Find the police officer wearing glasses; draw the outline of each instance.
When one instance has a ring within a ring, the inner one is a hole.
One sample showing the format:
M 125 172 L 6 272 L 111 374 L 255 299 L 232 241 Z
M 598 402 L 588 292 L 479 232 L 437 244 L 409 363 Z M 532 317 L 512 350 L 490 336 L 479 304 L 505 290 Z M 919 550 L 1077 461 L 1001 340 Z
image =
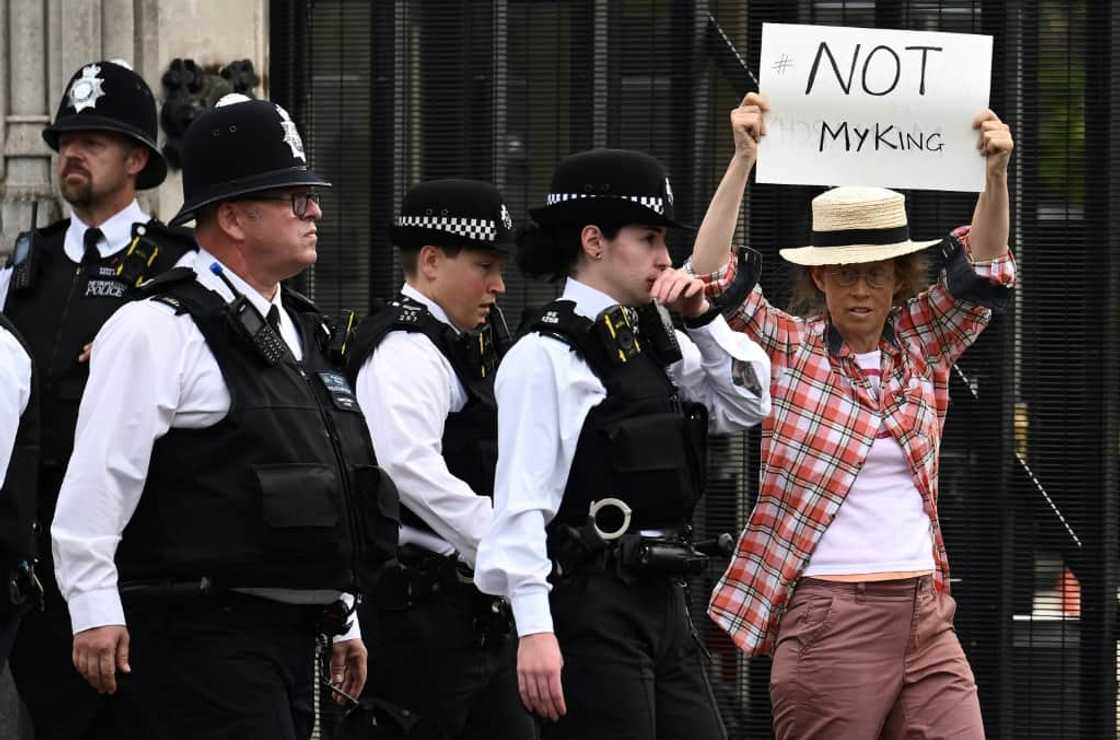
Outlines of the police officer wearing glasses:
M 449 738 L 501 738 L 516 740 L 536 737 L 535 724 L 518 699 L 512 621 L 505 601 L 479 592 L 470 579 L 479 541 L 491 522 L 493 479 L 497 456 L 497 412 L 493 396 L 493 380 L 504 334 L 495 301 L 505 289 L 502 272 L 513 238 L 511 215 L 495 186 L 473 180 L 435 180 L 417 185 L 406 194 L 391 236 L 400 250 L 406 281 L 398 296 L 365 319 L 351 344 L 348 367 L 380 461 L 399 488 L 402 504 L 400 567 L 387 572 L 371 602 L 362 606 L 362 626 L 370 652 L 370 694 L 409 710 Z
M 121 61 L 100 61 L 84 65 L 70 78 L 53 121 L 41 134 L 57 155 L 55 172 L 59 189 L 72 216 L 20 235 L 8 266 L 0 272 L 0 305 L 27 342 L 38 369 L 42 394 L 42 452 L 37 477 L 38 575 L 45 589 L 45 612 L 33 611 L 22 622 L 11 662 L 13 676 L 40 738 L 126 737 L 131 721 L 121 704 L 91 690 L 71 663 L 71 629 L 65 605 L 54 581 L 48 532 L 63 475 L 72 449 L 79 404 L 88 376 L 88 347 L 102 324 L 133 295 L 138 284 L 171 268 L 194 252 L 195 245 L 188 231 L 168 227 L 150 217 L 137 203 L 136 191 L 157 187 L 164 179 L 168 168 L 156 143 L 157 115 L 153 94 L 143 79 Z M 28 477 L 29 471 L 12 471 Z
M 545 206 L 530 211 L 536 223 L 519 242 L 518 263 L 525 273 L 565 280 L 563 294 L 528 322 L 528 331 L 505 357 L 495 380 L 499 441 L 494 520 L 479 547 L 475 581 L 483 591 L 510 599 L 520 640 L 517 663 L 520 692 L 525 705 L 545 719 L 543 737 L 576 739 L 722 738 L 726 735 L 708 682 L 702 650 L 688 613 L 683 579 L 706 564 L 691 540 L 691 514 L 703 490 L 707 431 L 728 432 L 756 425 L 769 411 L 769 362 L 759 346 L 733 333 L 715 307 L 709 305 L 699 280 L 671 267 L 665 239 L 667 228 L 676 227 L 671 186 L 659 161 L 638 151 L 603 149 L 570 155 L 557 166 Z M 678 332 L 667 320 L 665 309 L 680 312 L 686 329 Z
M 74 664 L 94 689 L 131 693 L 143 709 L 149 736 L 161 738 L 309 738 L 313 724 L 313 661 L 317 635 L 333 636 L 328 677 L 344 694 L 357 695 L 365 682 L 366 653 L 346 595 L 368 590 L 374 571 L 396 548 L 396 493 L 376 468 L 366 427 L 351 389 L 330 358 L 330 335 L 313 303 L 279 284 L 314 263 L 321 210 L 312 188 L 330 185 L 308 167 L 299 133 L 286 112 L 276 104 L 231 95 L 194 122 L 184 138 L 184 207 L 173 222 L 195 220 L 199 252 L 191 268 L 174 270 L 144 286 L 145 299 L 126 306 L 108 322 L 93 344 L 90 383 L 82 405 L 75 448 L 52 529 L 58 579 L 74 622 Z

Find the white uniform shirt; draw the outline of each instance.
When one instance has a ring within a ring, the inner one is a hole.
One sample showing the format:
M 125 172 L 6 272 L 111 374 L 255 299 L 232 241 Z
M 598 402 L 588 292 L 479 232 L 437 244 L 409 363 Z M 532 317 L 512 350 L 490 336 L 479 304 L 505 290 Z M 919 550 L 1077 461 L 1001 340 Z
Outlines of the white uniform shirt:
M 97 243 L 99 254 L 104 258 L 114 254 L 125 248 L 131 241 L 132 225 L 137 222 L 145 223 L 151 219 L 134 199 L 127 207 L 112 216 L 98 227 L 102 232 L 102 239 Z M 79 264 L 84 254 L 84 235 L 89 226 L 80 220 L 79 216 L 71 215 L 70 223 L 64 236 L 63 247 L 65 255 L 75 264 Z M 5 304 L 12 268 L 4 268 L 0 273 L 0 307 Z
M 0 325 L 0 488 L 5 481 L 21 417 L 29 401 L 31 378 L 31 359 L 15 336 L 5 328 Z
M 433 528 L 438 536 L 402 524 L 399 542 L 415 544 L 445 556 L 457 551 L 464 562 L 473 566 L 479 541 L 493 517 L 490 498 L 477 495 L 468 484 L 451 474 L 442 455 L 442 439 L 448 414 L 463 410 L 469 395 L 445 356 L 428 337 L 418 332 L 395 331 L 388 334 L 363 365 L 357 377 L 355 391 L 367 423 L 378 460 L 398 488 L 401 502 Z M 426 307 L 433 317 L 456 330 L 441 306 L 406 283 L 401 293 Z
M 521 339 L 505 357 L 497 373 L 495 389 L 499 416 L 499 458 L 496 472 L 494 521 L 480 544 L 474 581 L 482 591 L 510 599 L 519 636 L 553 631 L 548 598 L 551 563 L 547 555 L 545 528 L 559 510 L 583 425 L 588 412 L 606 398 L 605 388 L 586 362 L 560 341 L 534 332 Z M 709 409 L 709 430 L 716 433 L 735 431 L 757 424 L 770 412 L 769 359 L 760 347 L 742 334 L 733 332 L 721 316 L 702 328 L 676 333 L 683 357 L 667 369 L 684 400 L 702 403 Z M 575 313 L 590 319 L 617 302 L 603 293 L 569 277 L 561 299 L 575 301 Z M 732 380 L 732 360 L 749 363 L 760 382 L 758 395 Z
M 219 423 L 230 410 L 230 395 L 219 367 L 200 330 L 188 314 L 178 315 L 164 303 L 148 300 L 125 304 L 108 320 L 94 339 L 89 378 L 79 409 L 74 450 L 60 492 L 56 513 L 51 529 L 56 575 L 62 595 L 67 600 L 74 633 L 102 625 L 125 625 L 114 558 L 123 531 L 138 505 L 145 483 L 154 442 L 172 428 L 203 429 Z M 302 346 L 297 328 L 282 306 L 279 289 L 270 302 L 228 268 L 223 273 L 265 317 L 273 304 L 279 308 L 280 334 L 297 359 L 302 359 Z M 338 598 L 337 591 L 296 591 L 285 589 L 242 589 L 247 592 L 287 602 L 324 603 Z M 193 256 L 198 282 L 231 301 L 233 296 L 220 278 L 208 269 L 218 260 L 202 248 Z M 343 640 L 360 636 L 356 618 Z

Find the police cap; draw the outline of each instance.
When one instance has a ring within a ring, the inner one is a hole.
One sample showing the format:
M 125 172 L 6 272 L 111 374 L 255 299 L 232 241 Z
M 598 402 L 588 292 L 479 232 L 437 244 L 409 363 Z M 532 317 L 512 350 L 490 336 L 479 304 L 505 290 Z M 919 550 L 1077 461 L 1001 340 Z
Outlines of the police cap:
M 529 210 L 535 221 L 543 226 L 588 224 L 600 219 L 608 219 L 615 223 L 629 223 L 684 228 L 693 228 L 675 221 L 673 209 L 673 195 L 667 172 L 657 159 L 647 154 L 631 150 L 599 148 L 573 154 L 563 159 L 555 169 L 545 206 Z
M 413 187 L 406 195 L 392 230 L 392 242 L 402 249 L 418 249 L 427 244 L 446 247 L 463 247 L 508 252 L 514 243 L 513 224 L 510 214 L 497 188 L 486 182 L 462 179 L 443 179 L 424 182 Z
M 261 191 L 296 186 L 330 187 L 330 182 L 308 168 L 302 141 L 296 126 L 285 109 L 271 101 L 251 99 L 244 95 L 235 93 L 224 96 L 216 105 L 193 122 L 185 133 L 182 145 L 184 206 L 170 222 L 174 226 L 189 221 L 205 206 Z
M 72 131 L 111 131 L 120 133 L 144 145 L 149 151 L 148 163 L 138 175 L 136 185 L 139 190 L 156 187 L 164 181 L 167 171 L 167 162 L 156 144 L 158 132 L 157 113 L 153 93 L 143 78 L 120 61 L 101 61 L 85 65 L 72 76 L 63 95 L 54 122 L 43 130 L 42 136 L 51 149 L 58 151 L 60 134 Z

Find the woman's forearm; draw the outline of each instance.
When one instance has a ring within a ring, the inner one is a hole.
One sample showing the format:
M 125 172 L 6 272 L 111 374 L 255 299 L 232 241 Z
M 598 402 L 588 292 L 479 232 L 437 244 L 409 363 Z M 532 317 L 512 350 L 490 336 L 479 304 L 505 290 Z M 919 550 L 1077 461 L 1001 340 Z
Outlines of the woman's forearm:
M 725 263 L 729 245 L 733 240 L 739 213 L 750 172 L 754 164 L 754 158 L 735 155 L 732 159 L 709 205 L 705 216 L 696 236 L 692 257 L 692 266 L 695 273 L 701 275 L 716 271 Z

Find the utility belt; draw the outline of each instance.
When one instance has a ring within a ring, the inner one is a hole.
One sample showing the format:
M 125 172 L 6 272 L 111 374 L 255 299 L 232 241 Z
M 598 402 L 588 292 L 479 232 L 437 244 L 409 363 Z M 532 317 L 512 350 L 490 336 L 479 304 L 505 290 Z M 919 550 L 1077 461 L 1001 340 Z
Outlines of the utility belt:
M 465 606 L 471 616 L 479 647 L 501 644 L 513 633 L 513 619 L 509 604 L 503 599 L 483 593 L 474 584 L 472 570 L 455 555 L 440 555 L 413 544 L 406 544 L 399 547 L 398 561 L 386 566 L 371 597 L 377 608 L 386 611 L 401 611 L 430 602 L 441 595 Z
M 42 612 L 45 607 L 44 589 L 36 574 L 34 561 L 22 559 L 13 563 L 9 563 L 4 567 L 5 587 L 5 595 L 0 600 L 0 617 L 10 617 L 23 614 L 33 609 Z
M 734 544 L 733 537 L 725 533 L 712 540 L 693 542 L 691 525 L 686 523 L 654 537 L 630 530 L 630 508 L 618 499 L 606 499 L 592 504 L 589 516 L 581 526 L 555 524 L 548 529 L 548 553 L 553 562 L 553 581 L 581 573 L 614 570 L 625 579 L 647 576 L 678 577 L 685 578 L 705 573 L 712 556 L 730 555 Z M 620 509 L 625 517 L 616 529 L 604 532 L 599 526 L 596 517 L 605 504 Z
M 220 609 L 248 616 L 265 624 L 294 628 L 329 637 L 345 634 L 349 628 L 354 609 L 341 600 L 326 604 L 311 603 L 305 604 L 284 602 L 234 590 L 216 585 L 211 578 L 204 577 L 196 580 L 181 581 L 169 580 L 129 582 L 120 586 L 120 596 L 125 607 L 131 611 L 146 613 L 170 610 L 180 611 L 195 609 L 207 610 Z

